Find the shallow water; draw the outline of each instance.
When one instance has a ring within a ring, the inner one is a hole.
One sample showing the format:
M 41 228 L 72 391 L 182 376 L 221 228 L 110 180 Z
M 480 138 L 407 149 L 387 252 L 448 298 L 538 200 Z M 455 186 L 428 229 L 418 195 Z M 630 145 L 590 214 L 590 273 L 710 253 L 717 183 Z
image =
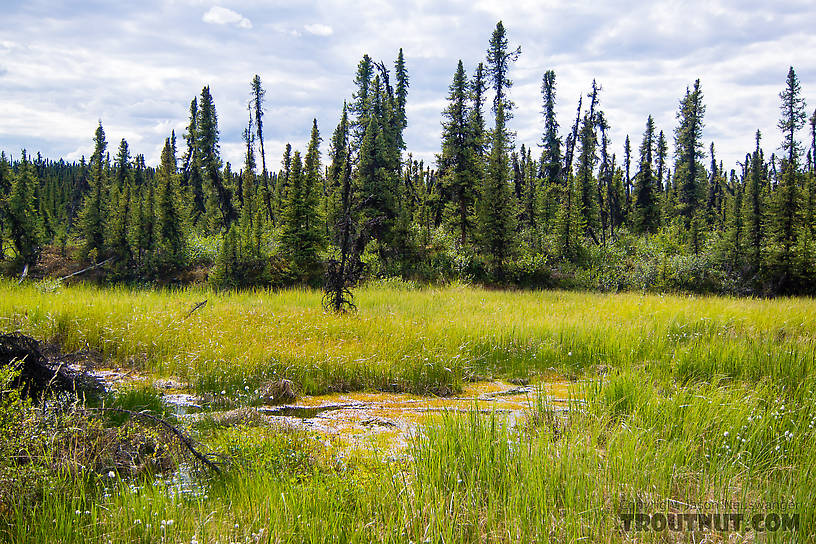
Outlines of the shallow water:
M 273 420 L 278 420 L 319 433 L 341 447 L 396 451 L 404 449 L 410 436 L 433 416 L 448 413 L 471 413 L 494 414 L 514 424 L 525 411 L 535 407 L 537 402 L 543 401 L 554 411 L 564 411 L 568 409 L 570 383 L 558 381 L 545 382 L 532 386 L 521 387 L 498 381 L 468 384 L 460 395 L 448 397 L 430 397 L 399 393 L 375 392 L 343 393 L 303 397 L 291 405 L 259 407 L 259 411 Z
M 422 396 L 404 393 L 380 392 L 354 392 L 300 397 L 292 404 L 277 406 L 262 406 L 246 409 L 271 424 L 282 423 L 319 434 L 341 449 L 365 449 L 398 453 L 406 448 L 410 436 L 435 416 L 454 413 L 468 414 L 474 412 L 487 415 L 494 414 L 514 426 L 522 417 L 525 411 L 536 407 L 537 403 L 544 402 L 552 411 L 567 411 L 573 399 L 571 389 L 576 383 L 554 379 L 525 386 L 516 385 L 501 381 L 485 381 L 466 384 L 460 394 L 447 397 Z M 163 398 L 169 409 L 178 417 L 192 421 L 207 414 L 225 425 L 238 424 L 241 418 L 229 418 L 234 411 L 210 410 L 201 399 L 179 388 L 180 383 L 172 380 L 161 380 L 153 384 L 163 391 Z M 117 369 L 94 371 L 110 387 L 115 388 L 127 383 L 141 382 L 150 383 L 149 378 Z

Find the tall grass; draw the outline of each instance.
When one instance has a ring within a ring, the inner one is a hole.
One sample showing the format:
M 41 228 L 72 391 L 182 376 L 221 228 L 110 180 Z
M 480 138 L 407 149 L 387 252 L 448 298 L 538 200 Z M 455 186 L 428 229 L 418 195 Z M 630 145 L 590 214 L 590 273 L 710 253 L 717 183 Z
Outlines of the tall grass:
M 14 510 L 6 535 L 14 542 L 374 542 L 630 542 L 761 540 L 771 542 L 812 542 L 816 496 L 811 480 L 816 448 L 813 426 L 816 410 L 808 401 L 783 407 L 772 388 L 699 386 L 681 387 L 668 394 L 627 372 L 584 387 L 588 409 L 553 419 L 552 414 L 533 414 L 536 425 L 511 428 L 498 417 L 474 412 L 465 417 L 449 414 L 433 421 L 411 442 L 406 460 L 384 460 L 376 453 L 343 456 L 306 433 L 279 428 L 231 427 L 208 437 L 211 447 L 231 453 L 236 462 L 224 474 L 206 482 L 199 493 L 183 497 L 158 480 L 135 485 L 119 480 L 110 487 L 46 496 L 36 512 Z M 620 512 L 711 512 L 711 503 L 727 513 L 779 512 L 778 503 L 796 503 L 792 510 L 799 514 L 799 530 L 757 535 L 748 530 L 710 535 L 623 531 Z M 548 412 L 543 402 L 533 409 Z
M 430 421 L 411 441 L 406 455 L 395 460 L 376 450 L 349 452 L 326 445 L 323 437 L 289 429 L 259 426 L 201 426 L 198 438 L 209 449 L 229 455 L 234 463 L 221 475 L 203 479 L 196 493 L 178 494 L 171 483 L 158 479 L 103 481 L 65 473 L 35 507 L 0 503 L 0 537 L 11 542 L 603 542 L 728 541 L 813 542 L 816 531 L 816 403 L 816 304 L 810 299 L 766 300 L 626 294 L 610 295 L 558 292 L 501 292 L 458 286 L 407 291 L 387 286 L 365 287 L 357 292 L 358 314 L 333 316 L 320 310 L 320 293 L 308 291 L 218 293 L 204 290 L 146 291 L 75 286 L 52 291 L 0 282 L 0 329 L 21 330 L 69 350 L 94 349 L 115 365 L 188 379 L 202 392 L 242 389 L 278 375 L 294 380 L 303 393 L 370 388 L 445 393 L 472 377 L 525 377 L 555 373 L 582 378 L 571 390 L 580 400 L 566 416 L 555 413 L 543 400 L 532 407 L 528 422 L 511 427 L 506 420 L 476 411 L 464 417 L 452 413 Z M 800 528 L 797 533 L 680 534 L 624 531 L 619 512 L 693 512 L 711 501 L 750 512 L 749 504 L 795 503 Z M 209 304 L 187 316 L 192 306 L 205 298 Z
M 434 393 L 454 391 L 473 376 L 519 377 L 556 372 L 577 376 L 598 374 L 610 369 L 643 367 L 654 379 L 704 383 L 724 379 L 757 381 L 766 377 L 792 388 L 812 372 L 816 359 L 816 303 L 809 299 L 766 300 L 626 294 L 606 295 L 566 292 L 500 292 L 459 286 L 408 291 L 380 286 L 358 290 L 358 314 L 337 316 L 322 312 L 319 291 L 298 290 L 221 293 L 199 289 L 145 291 L 119 287 L 72 286 L 51 290 L 4 281 L 0 283 L 0 330 L 19 330 L 60 345 L 65 350 L 97 349 L 113 365 L 130 367 L 159 375 L 174 375 L 190 381 L 201 391 L 237 391 L 277 376 L 292 379 L 306 393 L 369 388 Z M 190 309 L 205 298 L 209 303 L 188 316 Z

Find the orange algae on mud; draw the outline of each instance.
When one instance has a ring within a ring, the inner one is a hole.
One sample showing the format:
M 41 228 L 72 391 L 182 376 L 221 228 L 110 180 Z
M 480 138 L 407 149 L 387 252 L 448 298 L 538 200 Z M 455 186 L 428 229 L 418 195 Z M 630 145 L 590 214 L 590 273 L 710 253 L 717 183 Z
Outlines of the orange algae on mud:
M 543 401 L 556 410 L 567 410 L 574 383 L 560 381 L 544 382 L 531 386 L 517 386 L 499 381 L 468 383 L 460 395 L 448 397 L 431 397 L 400 393 L 378 392 L 355 392 L 303 397 L 291 405 L 262 409 L 266 414 L 326 436 L 342 448 L 359 449 L 372 449 L 393 453 L 404 449 L 410 436 L 433 416 L 448 413 L 470 413 L 474 411 L 485 414 L 494 414 L 513 423 L 527 410 L 535 408 L 538 402 Z

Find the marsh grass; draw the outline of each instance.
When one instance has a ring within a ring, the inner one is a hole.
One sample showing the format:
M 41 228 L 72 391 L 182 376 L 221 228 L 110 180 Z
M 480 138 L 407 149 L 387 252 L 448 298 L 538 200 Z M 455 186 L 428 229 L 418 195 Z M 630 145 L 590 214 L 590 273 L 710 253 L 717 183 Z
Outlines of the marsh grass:
M 277 377 L 291 378 L 302 393 L 371 389 L 443 394 L 455 390 L 473 376 L 535 378 L 556 374 L 581 378 L 570 388 L 570 412 L 557 412 L 540 395 L 520 424 L 513 426 L 494 413 L 447 414 L 431 419 L 397 459 L 376 448 L 349 453 L 308 432 L 256 424 L 200 425 L 196 437 L 211 450 L 229 455 L 235 462 L 221 475 L 203 479 L 196 494 L 177 493 L 161 479 L 84 482 L 65 474 L 35 506 L 5 505 L 1 534 L 10 542 L 608 542 L 724 541 L 813 542 L 816 524 L 816 374 L 815 370 L 816 306 L 810 299 L 763 300 L 628 294 L 612 295 L 554 292 L 499 292 L 461 287 L 409 290 L 381 285 L 357 292 L 358 314 L 338 317 L 321 312 L 319 293 L 308 291 L 217 293 L 206 291 L 142 291 L 75 286 L 50 292 L 0 283 L 0 314 L 4 329 L 17 329 L 60 344 L 67 351 L 90 348 L 101 351 L 111 364 L 188 379 L 203 393 L 235 393 Z M 618 512 L 695 512 L 712 502 L 737 504 L 751 514 L 750 503 L 795 503 L 800 529 L 795 533 L 688 533 L 624 532 Z M 191 306 L 206 298 L 208 305 L 184 319 Z
M 612 369 L 642 368 L 654 381 L 692 383 L 731 380 L 757 382 L 765 377 L 792 390 L 815 370 L 816 360 L 816 312 L 810 299 L 765 300 L 628 294 L 606 295 L 565 292 L 501 292 L 458 286 L 410 290 L 379 285 L 358 290 L 359 313 L 348 315 L 329 315 L 321 309 L 319 292 L 307 290 L 216 292 L 196 289 L 143 291 L 123 287 L 103 288 L 81 285 L 50 290 L 3 281 L 0 285 L 0 329 L 18 330 L 59 345 L 66 351 L 97 349 L 111 365 L 128 367 L 158 375 L 173 375 L 192 382 L 199 392 L 234 394 L 281 377 L 291 379 L 303 394 L 370 389 L 436 394 L 460 391 L 463 381 L 476 377 L 526 378 L 556 373 L 574 377 L 591 376 Z M 206 299 L 208 304 L 187 316 L 194 304 Z

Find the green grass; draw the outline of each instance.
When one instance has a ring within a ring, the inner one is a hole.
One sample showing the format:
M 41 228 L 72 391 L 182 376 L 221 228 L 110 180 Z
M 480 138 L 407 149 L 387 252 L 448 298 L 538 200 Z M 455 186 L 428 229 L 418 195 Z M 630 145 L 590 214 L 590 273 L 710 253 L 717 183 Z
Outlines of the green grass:
M 581 378 L 573 387 L 574 397 L 582 399 L 566 417 L 553 413 L 544 401 L 532 407 L 529 422 L 509 429 L 500 418 L 475 414 L 434 418 L 411 442 L 407 455 L 395 459 L 375 449 L 347 453 L 306 432 L 257 425 L 201 426 L 196 437 L 209 449 L 231 456 L 233 463 L 223 474 L 204 480 L 197 494 L 175 495 L 162 478 L 101 482 L 90 475 L 59 475 L 51 493 L 44 493 L 36 507 L 3 505 L 1 536 L 12 542 L 627 542 L 703 541 L 703 535 L 622 531 L 619 511 L 689 511 L 691 505 L 740 502 L 740 511 L 757 512 L 750 504 L 796 503 L 800 532 L 709 534 L 709 541 L 813 542 L 816 531 L 816 367 L 816 303 L 808 298 L 767 300 L 627 294 L 605 295 L 565 292 L 501 292 L 459 286 L 413 290 L 379 286 L 358 290 L 356 315 L 334 316 L 320 310 L 320 293 L 308 291 L 217 293 L 199 290 L 145 291 L 77 286 L 54 290 L 0 283 L 0 329 L 21 330 L 71 351 L 90 348 L 101 351 L 111 364 L 190 380 L 201 393 L 239 390 L 275 376 L 291 378 L 303 392 L 368 389 L 446 392 L 475 376 L 515 377 L 559 375 Z M 152 404 L 150 393 L 134 392 L 127 405 Z M 193 304 L 206 298 L 209 304 L 185 318 Z
M 200 392 L 240 391 L 276 376 L 292 379 L 304 393 L 372 389 L 433 393 L 457 389 L 464 380 L 476 375 L 517 377 L 555 372 L 579 376 L 605 369 L 642 367 L 653 379 L 693 382 L 727 379 L 756 382 L 766 377 L 791 389 L 812 373 L 816 364 L 816 304 L 810 299 L 765 300 L 628 294 L 604 295 L 568 292 L 508 292 L 458 287 L 416 290 L 376 287 L 357 290 L 358 313 L 339 317 L 321 311 L 319 291 L 297 290 L 220 293 L 204 290 L 154 291 L 78 286 L 47 290 L 34 285 L 17 288 L 11 281 L 0 282 L 0 329 L 21 331 L 61 345 L 66 350 L 96 349 L 114 364 L 161 375 L 173 375 L 191 381 Z M 209 304 L 186 317 L 192 306 L 206 298 Z

